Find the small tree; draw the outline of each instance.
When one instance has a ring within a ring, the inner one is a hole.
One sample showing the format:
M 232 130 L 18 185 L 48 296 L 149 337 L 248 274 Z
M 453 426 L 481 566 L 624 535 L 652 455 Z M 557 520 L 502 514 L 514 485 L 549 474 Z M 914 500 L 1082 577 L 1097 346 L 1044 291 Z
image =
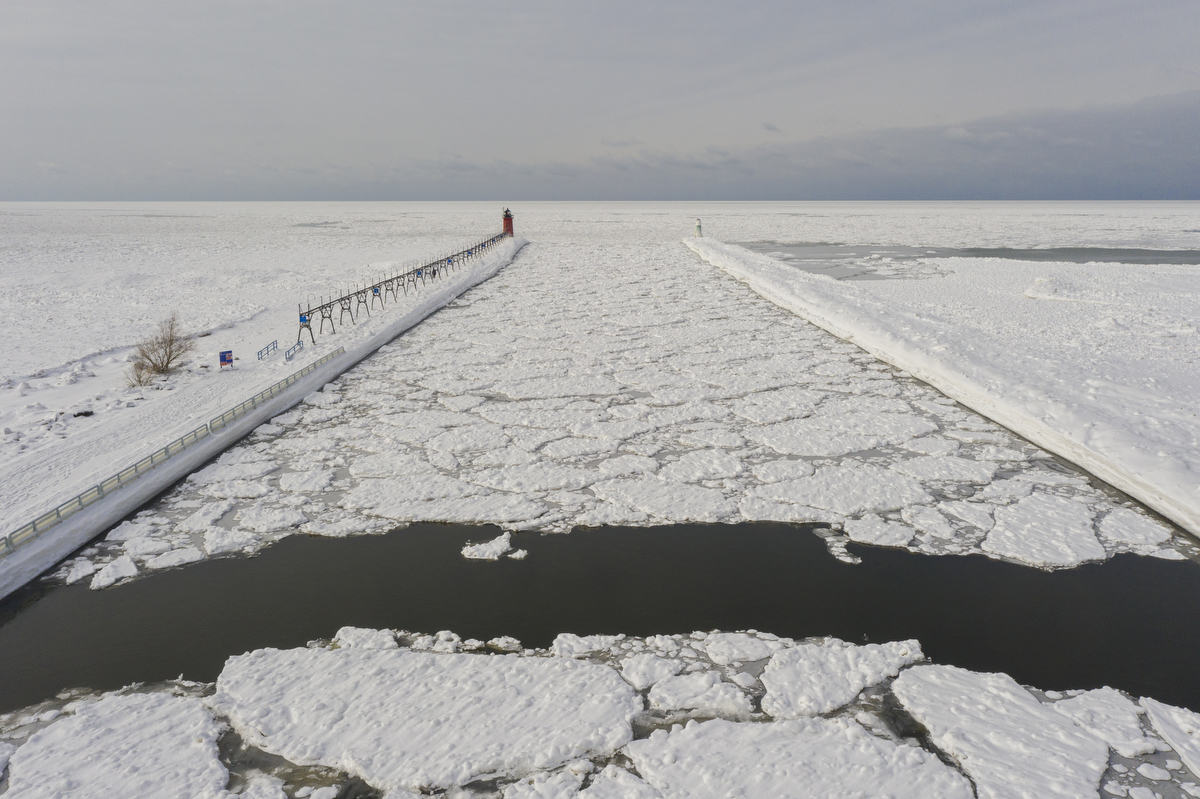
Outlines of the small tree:
M 143 386 L 151 382 L 156 375 L 167 374 L 178 369 L 184 359 L 196 347 L 193 338 L 182 335 L 177 313 L 173 313 L 169 318 L 160 322 L 155 332 L 147 339 L 138 344 L 133 363 L 126 374 L 126 381 L 129 386 Z

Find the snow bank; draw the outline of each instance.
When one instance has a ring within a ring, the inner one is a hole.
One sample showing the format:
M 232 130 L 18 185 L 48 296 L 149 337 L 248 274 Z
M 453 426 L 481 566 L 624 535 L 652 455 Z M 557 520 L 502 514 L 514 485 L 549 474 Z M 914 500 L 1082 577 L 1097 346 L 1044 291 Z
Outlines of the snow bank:
M 809 274 L 737 246 L 707 238 L 683 240 L 697 255 L 745 283 L 762 296 L 943 391 L 947 395 L 1125 491 L 1193 533 L 1200 534 L 1200 450 L 1196 446 L 1195 398 L 1198 386 L 1178 386 L 1177 396 L 1163 396 L 1169 373 L 1147 384 L 1144 365 L 1109 361 L 1098 375 L 1087 362 L 1079 363 L 1077 347 L 1037 341 L 1040 360 L 1030 356 L 1019 327 L 1024 316 L 1010 313 L 1007 306 L 996 310 L 1012 317 L 1002 332 L 977 330 L 963 320 L 929 310 L 930 289 L 950 303 L 970 304 L 976 314 L 982 285 L 966 280 L 955 294 L 945 298 L 947 290 L 925 284 L 922 299 L 898 299 L 868 285 L 871 281 L 836 281 L 826 276 Z M 1101 331 L 1072 328 L 1071 336 L 1104 335 Z M 1154 306 L 1156 294 L 1147 294 L 1141 301 Z
M 354 647 L 334 650 L 261 650 L 229 659 L 219 678 L 212 706 L 230 718 L 236 730 L 250 743 L 300 764 L 320 764 L 349 772 L 384 790 L 422 790 L 454 787 L 479 778 L 520 775 L 557 766 L 581 757 L 610 755 L 632 739 L 630 721 L 642 708 L 642 702 L 612 668 L 572 659 L 424 653 Z

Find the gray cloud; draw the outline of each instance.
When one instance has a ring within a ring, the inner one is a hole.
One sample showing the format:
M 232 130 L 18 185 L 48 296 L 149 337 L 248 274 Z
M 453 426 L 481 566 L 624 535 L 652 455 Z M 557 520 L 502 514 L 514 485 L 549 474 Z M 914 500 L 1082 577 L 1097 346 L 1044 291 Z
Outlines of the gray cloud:
M 153 175 L 159 192 L 148 196 L 169 198 L 183 192 L 201 198 L 273 199 L 280 196 L 303 199 L 564 199 L 1200 199 L 1200 91 L 1112 107 L 1071 112 L 1049 111 L 1014 114 L 949 126 L 885 130 L 797 143 L 735 148 L 713 146 L 690 152 L 639 147 L 636 152 L 590 157 L 582 160 L 550 159 L 534 162 L 452 156 L 403 159 L 368 169 L 346 162 L 287 168 L 272 164 L 237 164 L 224 169 L 159 165 Z M 29 171 L 48 187 L 71 180 L 58 166 L 38 165 Z M 92 189 L 96 197 L 113 196 L 114 177 L 106 173 Z M 143 178 L 118 185 L 138 197 L 148 197 Z
M 1200 59 L 1190 39 L 1200 25 L 1200 5 L 1191 0 L 1157 0 L 1137 6 L 1090 0 L 1011 0 L 982 6 L 941 0 L 804 4 L 774 0 L 732 6 L 711 1 L 648 4 L 622 0 L 596 7 L 551 2 L 406 4 L 377 0 L 335 5 L 306 0 L 183 0 L 158 6 L 127 0 L 10 0 L 0 44 L 0 199 L 259 199 L 573 197 L 705 197 L 982 196 L 1083 191 L 1072 196 L 1156 196 L 1178 195 L 1191 168 L 1191 132 L 1164 127 L 1200 87 Z M 1144 99 L 1179 94 L 1178 103 Z

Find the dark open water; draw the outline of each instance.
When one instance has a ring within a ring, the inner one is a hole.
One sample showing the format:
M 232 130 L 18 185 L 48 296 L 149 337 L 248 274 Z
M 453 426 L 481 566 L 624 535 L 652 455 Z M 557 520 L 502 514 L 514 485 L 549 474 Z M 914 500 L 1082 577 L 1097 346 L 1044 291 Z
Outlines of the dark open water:
M 0 605 L 0 712 L 31 704 L 72 686 L 112 689 L 137 681 L 215 680 L 228 656 L 257 648 L 302 646 L 311 639 L 332 637 L 341 625 L 433 632 L 445 629 L 483 640 L 511 634 L 528 646 L 547 646 L 559 632 L 648 634 L 753 628 L 795 638 L 830 635 L 854 642 L 917 638 L 931 660 L 981 671 L 1001 671 L 1044 690 L 1110 686 L 1200 711 L 1200 565 L 1126 555 L 1054 574 L 974 556 L 929 557 L 898 550 L 851 545 L 863 563 L 853 566 L 832 558 L 817 535 L 799 525 L 757 523 L 579 530 L 567 535 L 517 534 L 513 543 L 530 551 L 525 561 L 469 562 L 458 553 L 464 543 L 494 537 L 495 528 L 424 524 L 382 535 L 333 540 L 293 535 L 253 558 L 221 558 L 158 574 L 96 593 L 81 585 L 28 589 Z
M 1009 248 L 935 248 L 882 245 L 854 245 L 831 243 L 786 243 L 765 241 L 739 243 L 745 248 L 775 257 L 800 269 L 840 279 L 888 279 L 887 275 L 874 274 L 877 267 L 892 267 L 918 259 L 924 260 L 950 257 L 993 258 L 1021 261 L 1085 263 L 1115 263 L 1141 265 L 1200 265 L 1200 250 L 1169 250 L 1126 248 L 1066 247 L 1031 249 Z M 891 263 L 870 260 L 872 256 L 888 259 Z

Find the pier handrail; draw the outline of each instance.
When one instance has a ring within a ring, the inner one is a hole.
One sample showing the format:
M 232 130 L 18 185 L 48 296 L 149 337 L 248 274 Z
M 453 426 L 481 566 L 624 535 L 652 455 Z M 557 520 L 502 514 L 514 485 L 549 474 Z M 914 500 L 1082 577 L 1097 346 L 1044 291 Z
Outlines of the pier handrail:
M 272 398 L 321 365 L 346 351 L 343 346 L 326 355 L 163 447 L 4 536 L 0 538 L 0 560 L 11 554 L 19 547 L 35 539 L 67 518 L 137 479 L 150 470 L 228 425 L 262 403 Z M 397 284 L 407 294 L 410 282 L 415 290 L 417 279 L 423 283 L 438 276 L 438 272 L 445 269 L 456 269 L 464 262 L 479 257 L 512 234 L 505 232 L 479 241 L 457 252 L 420 262 L 373 285 L 356 288 L 343 296 L 300 310 L 300 334 L 307 328 L 312 338 L 311 322 L 314 311 L 332 323 L 332 311 L 368 292 L 382 300 L 386 290 L 395 298 Z M 260 360 L 277 349 L 277 341 L 258 352 Z M 303 348 L 294 346 L 285 353 L 288 361 Z
M 339 310 L 339 323 L 345 313 L 349 313 L 353 322 L 356 315 L 351 303 L 367 305 L 366 297 L 378 298 L 384 304 L 386 294 L 390 292 L 395 300 L 397 285 L 407 295 L 410 284 L 415 290 L 418 279 L 423 286 L 430 279 L 436 279 L 440 270 L 456 270 L 465 262 L 478 257 L 507 238 L 511 238 L 511 233 L 503 232 L 450 254 L 415 263 L 371 285 L 357 286 L 338 297 L 332 297 L 316 305 L 298 306 L 299 326 L 297 340 L 299 342 L 305 329 L 309 330 L 311 342 L 315 344 L 315 335 L 311 327 L 313 319 L 317 317 L 321 319 L 320 329 L 323 333 L 324 323 L 328 321 L 334 333 L 333 311 Z
M 35 539 L 67 518 L 118 489 L 131 483 L 150 470 L 228 425 L 265 401 L 272 398 L 323 364 L 345 352 L 345 347 L 339 347 L 336 351 L 329 353 L 202 425 L 83 492 L 0 538 L 0 559 L 12 554 L 19 547 Z

